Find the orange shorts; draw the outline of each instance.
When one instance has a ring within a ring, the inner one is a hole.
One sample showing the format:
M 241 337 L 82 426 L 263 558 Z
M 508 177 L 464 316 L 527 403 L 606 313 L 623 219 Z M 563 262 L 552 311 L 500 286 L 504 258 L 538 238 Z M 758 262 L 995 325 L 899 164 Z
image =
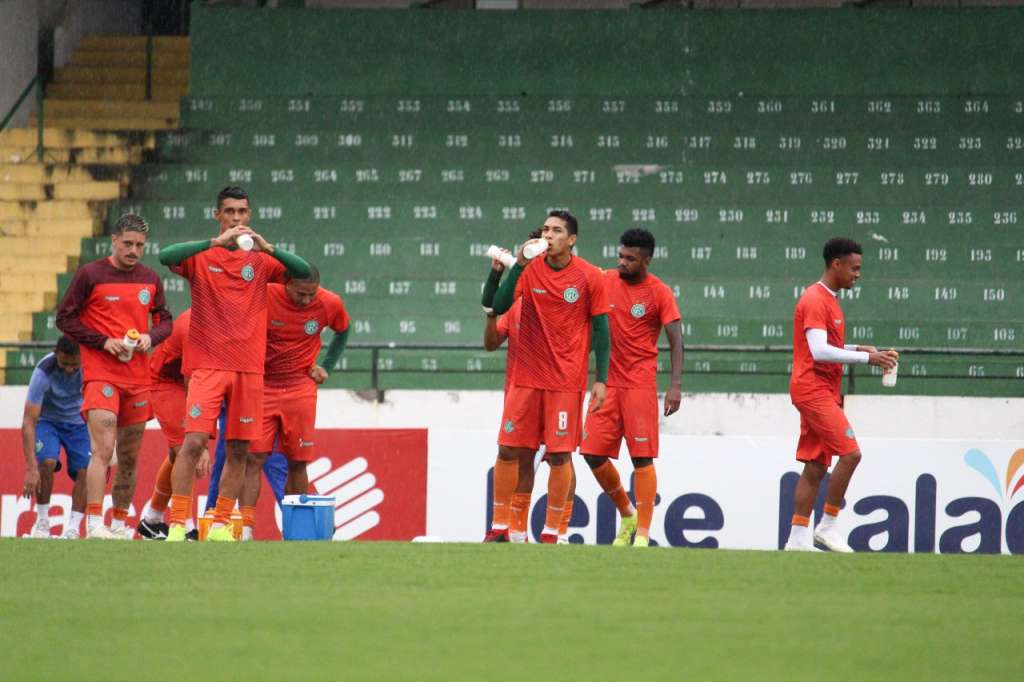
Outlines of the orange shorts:
M 264 388 L 264 395 L 262 429 L 260 437 L 251 444 L 250 451 L 256 453 L 268 453 L 273 450 L 276 437 L 278 444 L 278 450 L 291 460 L 308 462 L 314 460 L 314 444 L 317 395 L 317 385 L 310 380 L 298 385 L 281 388 Z
M 801 416 L 801 427 L 796 456 L 796 460 L 805 462 L 818 461 L 828 469 L 834 456 L 841 456 L 858 451 L 859 447 L 852 429 L 839 402 L 829 396 L 794 403 Z
M 87 381 L 83 386 L 83 401 L 80 413 L 86 421 L 89 410 L 98 409 L 110 411 L 117 415 L 117 423 L 118 427 L 147 422 L 152 416 L 150 386 L 119 386 L 110 381 Z
M 186 388 L 180 384 L 158 383 L 153 385 L 151 392 L 154 413 L 160 425 L 161 429 L 171 448 L 178 448 L 183 442 L 185 431 Z
M 658 430 L 659 406 L 656 388 L 631 389 L 608 386 L 605 401 L 599 410 L 588 414 L 583 431 L 583 441 L 580 446 L 580 454 L 618 458 L 621 440 L 625 437 L 630 456 L 636 458 L 657 458 L 659 449 Z
M 259 437 L 262 421 L 263 389 L 263 375 L 259 374 L 212 369 L 194 369 L 189 381 L 186 404 L 185 433 L 200 432 L 212 435 L 216 433 L 216 424 L 223 401 L 227 403 L 225 439 L 251 441 Z
M 583 392 L 564 392 L 514 386 L 506 393 L 498 444 L 510 447 L 523 447 L 536 450 L 543 441 L 548 452 L 559 453 L 573 452 L 580 443 L 583 400 Z

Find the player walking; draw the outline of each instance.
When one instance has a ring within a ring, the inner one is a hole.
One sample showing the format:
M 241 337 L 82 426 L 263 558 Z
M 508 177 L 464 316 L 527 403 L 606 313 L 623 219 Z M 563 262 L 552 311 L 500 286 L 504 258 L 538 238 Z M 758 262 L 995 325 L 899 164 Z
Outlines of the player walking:
M 60 449 L 64 449 L 68 475 L 74 482 L 69 520 L 61 537 L 65 539 L 77 539 L 86 504 L 86 476 L 83 472 L 88 466 L 90 455 L 89 432 L 81 416 L 82 396 L 81 354 L 78 344 L 67 336 L 60 336 L 55 351 L 44 356 L 36 366 L 31 376 L 23 415 L 22 438 L 26 467 L 23 495 L 30 500 L 35 495 L 37 519 L 28 537 L 51 538 L 48 514 L 54 473 L 60 470 Z
M 105 539 L 132 539 L 134 528 L 124 524 L 134 492 L 137 460 L 146 421 L 151 418 L 150 379 L 146 351 L 164 340 L 171 332 L 172 320 L 165 304 L 162 282 L 155 272 L 139 262 L 143 254 L 149 226 L 140 216 L 131 213 L 120 216 L 113 230 L 111 256 L 82 266 L 76 273 L 62 301 L 56 317 L 56 327 L 81 345 L 83 380 L 83 411 L 90 435 L 92 456 L 87 469 L 87 532 L 90 537 Z M 112 491 L 113 507 L 111 528 L 103 526 L 102 507 L 108 470 L 117 442 L 117 469 Z M 149 332 L 149 317 L 155 326 Z
M 223 401 L 227 401 L 227 457 L 221 478 L 214 522 L 207 537 L 210 541 L 235 541 L 228 524 L 237 499 L 241 491 L 250 442 L 259 436 L 262 420 L 263 379 L 267 317 L 267 285 L 272 282 L 283 282 L 286 271 L 290 276 L 304 278 L 310 275 L 309 266 L 302 258 L 273 246 L 247 226 L 252 213 L 247 194 L 240 187 L 227 187 L 218 194 L 214 217 L 220 225 L 220 235 L 211 239 L 176 244 L 161 250 L 160 261 L 191 282 L 192 316 L 187 344 L 192 373 L 187 390 L 185 437 L 172 471 L 171 515 L 167 541 L 184 541 L 186 532 L 184 523 L 190 512 L 195 469 L 214 427 Z M 246 234 L 253 242 L 251 252 L 239 248 L 235 240 Z
M 845 316 L 838 302 L 838 290 L 852 288 L 861 276 L 862 248 L 857 242 L 843 238 L 832 238 L 823 247 L 825 270 L 819 281 L 807 287 L 796 304 L 794 315 L 793 360 L 790 388 L 791 399 L 800 414 L 801 422 L 796 458 L 805 464 L 796 488 L 792 526 L 785 550 L 816 551 L 815 540 L 834 552 L 853 552 L 834 524 L 851 478 L 861 458 L 859 445 L 843 411 L 841 391 L 842 364 L 863 363 L 889 368 L 895 366 L 897 354 L 893 351 L 878 352 L 874 346 L 845 345 Z M 840 458 L 830 478 L 823 518 L 811 536 L 810 517 L 820 484 L 834 456 Z
M 514 373 L 506 398 L 498 443 L 500 447 L 494 474 L 494 512 L 492 526 L 485 541 L 507 540 L 511 499 L 517 483 L 520 456 L 532 456 L 541 442 L 546 444 L 550 467 L 547 514 L 540 542 L 557 543 L 558 531 L 572 479 L 569 456 L 579 444 L 582 419 L 583 393 L 586 389 L 589 350 L 593 342 L 598 367 L 591 395 L 591 410 L 599 409 L 605 399 L 609 352 L 608 310 L 601 270 L 571 253 L 578 237 L 578 221 L 569 211 L 553 210 L 543 224 L 542 237 L 548 244 L 547 257 L 528 262 L 521 247 L 517 261 L 495 295 L 494 310 L 498 315 L 507 312 L 516 300 L 522 298 Z
M 657 480 L 654 460 L 658 455 L 657 340 L 663 327 L 669 341 L 671 362 L 671 385 L 666 393 L 663 413 L 666 417 L 676 412 L 680 407 L 683 345 L 679 311 L 672 290 L 648 270 L 655 247 L 655 238 L 648 230 L 630 229 L 621 236 L 617 269 L 605 271 L 605 286 L 609 305 L 612 349 L 606 400 L 602 406 L 588 414 L 580 450 L 599 483 L 616 505 L 622 517 L 622 524 L 613 545 L 626 546 L 635 532 L 634 546 L 648 547 L 650 526 L 657 492 Z M 635 469 L 635 510 L 622 486 L 619 474 L 608 458 L 617 458 L 624 437 Z
M 285 285 L 273 284 L 268 286 L 267 322 L 262 425 L 260 436 L 252 444 L 246 467 L 245 483 L 239 504 L 244 524 L 243 539 L 252 539 L 263 465 L 273 449 L 275 441 L 288 460 L 288 474 L 284 494 L 305 494 L 308 490 L 307 463 L 314 459 L 317 389 L 328 377 L 328 368 L 334 368 L 346 345 L 349 331 L 349 318 L 341 297 L 320 286 L 320 274 L 316 266 L 310 266 L 311 274 L 305 278 L 290 278 Z M 328 328 L 335 332 L 321 367 L 316 361 L 321 349 L 321 331 Z

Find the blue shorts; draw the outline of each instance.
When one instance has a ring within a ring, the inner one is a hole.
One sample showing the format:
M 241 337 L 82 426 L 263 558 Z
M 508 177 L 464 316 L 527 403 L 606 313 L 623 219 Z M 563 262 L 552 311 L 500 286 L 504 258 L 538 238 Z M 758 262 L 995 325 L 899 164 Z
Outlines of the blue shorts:
M 61 470 L 60 449 L 64 447 L 68 468 L 67 473 L 74 481 L 78 471 L 87 468 L 91 457 L 91 442 L 86 424 L 52 422 L 41 418 L 37 423 L 35 448 L 37 462 L 41 464 L 46 459 L 56 460 L 55 472 Z

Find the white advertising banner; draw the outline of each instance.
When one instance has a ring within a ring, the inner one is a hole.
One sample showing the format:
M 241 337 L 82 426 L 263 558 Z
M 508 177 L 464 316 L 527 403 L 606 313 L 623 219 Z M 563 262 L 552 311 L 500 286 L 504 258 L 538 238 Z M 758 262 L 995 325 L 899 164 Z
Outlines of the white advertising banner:
M 839 525 L 857 551 L 1024 553 L 1024 440 L 883 439 L 861 438 L 863 458 L 849 489 Z M 786 541 L 792 513 L 793 493 L 802 465 L 794 460 L 795 437 L 685 436 L 664 435 L 661 442 L 661 457 L 656 461 L 659 493 L 650 535 L 659 546 L 776 550 Z M 430 430 L 429 435 L 427 533 L 449 541 L 480 541 L 489 518 L 490 477 L 497 449 L 494 431 Z M 616 509 L 599 488 L 582 457 L 574 457 L 577 479 L 575 507 L 569 532 L 572 542 L 610 543 L 618 524 Z M 531 515 L 532 537 L 536 539 L 543 521 L 548 468 L 542 463 L 536 474 Z M 631 462 L 624 454 L 617 463 L 625 486 L 631 490 Z M 452 494 L 456 490 L 479 491 L 468 497 Z M 824 501 L 822 492 L 817 505 L 818 515 Z

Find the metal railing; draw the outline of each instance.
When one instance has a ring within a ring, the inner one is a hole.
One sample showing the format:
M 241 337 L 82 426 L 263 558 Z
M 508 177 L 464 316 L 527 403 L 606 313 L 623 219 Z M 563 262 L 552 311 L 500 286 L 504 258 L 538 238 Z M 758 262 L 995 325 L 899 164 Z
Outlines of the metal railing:
M 41 164 L 44 160 L 44 109 L 43 104 L 45 79 L 42 74 L 36 74 L 29 82 L 7 113 L 0 122 L 0 133 L 6 128 L 30 93 L 35 89 L 37 114 L 37 146 L 35 152 L 37 159 Z
M 480 344 L 471 344 L 354 342 L 347 345 L 349 351 L 370 351 L 369 368 L 349 368 L 340 371 L 346 373 L 370 375 L 370 386 L 367 390 L 377 402 L 383 402 L 385 390 L 382 386 L 382 375 L 394 372 L 437 376 L 443 374 L 503 374 L 505 370 L 488 371 L 421 369 L 382 369 L 382 355 L 391 352 L 471 352 L 487 354 Z M 1024 362 L 1024 350 L 1002 349 L 913 347 L 900 347 L 900 353 L 905 356 L 934 356 L 982 358 L 1021 358 Z M 792 353 L 792 345 L 745 345 L 689 344 L 684 348 L 687 354 L 702 353 L 788 355 Z M 789 370 L 747 372 L 727 369 L 708 371 L 690 371 L 685 373 L 706 376 L 742 376 L 747 377 L 766 376 L 789 377 Z M 51 341 L 27 341 L 23 342 L 0 342 L 0 350 L 13 351 L 51 351 L 55 344 Z M 1021 392 L 1024 396 L 1024 377 L 996 375 L 970 377 L 961 375 L 931 374 L 913 378 L 932 379 L 984 380 L 1021 380 Z M 856 394 L 857 377 L 873 376 L 862 365 L 846 365 L 847 394 Z M 659 346 L 659 351 L 669 351 L 668 346 Z M 667 370 L 662 370 L 659 374 L 667 374 Z

